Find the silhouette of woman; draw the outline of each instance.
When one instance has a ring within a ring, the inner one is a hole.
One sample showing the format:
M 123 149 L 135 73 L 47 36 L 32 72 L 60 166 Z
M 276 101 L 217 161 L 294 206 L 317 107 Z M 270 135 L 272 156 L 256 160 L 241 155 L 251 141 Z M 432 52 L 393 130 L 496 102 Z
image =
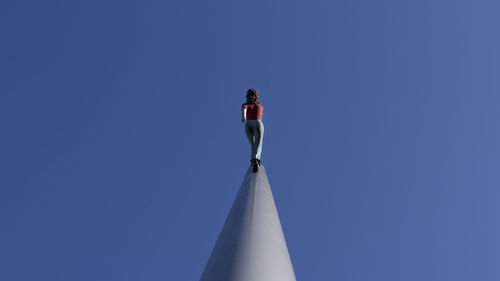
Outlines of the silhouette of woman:
M 264 127 L 262 122 L 263 108 L 259 101 L 259 92 L 255 89 L 249 89 L 246 94 L 247 102 L 242 105 L 241 113 L 242 113 L 241 121 L 244 122 L 246 121 L 245 125 L 245 129 L 246 135 L 251 145 L 251 159 L 250 161 L 253 167 L 253 172 L 257 172 L 260 165 L 260 161 L 262 149 L 262 143 L 264 131 Z

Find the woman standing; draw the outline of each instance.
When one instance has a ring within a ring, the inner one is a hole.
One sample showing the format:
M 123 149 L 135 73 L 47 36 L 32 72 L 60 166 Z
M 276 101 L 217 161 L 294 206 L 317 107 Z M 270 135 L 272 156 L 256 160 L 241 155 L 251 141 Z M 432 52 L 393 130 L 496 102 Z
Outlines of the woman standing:
M 250 161 L 253 167 L 253 172 L 257 172 L 260 165 L 260 161 L 262 148 L 262 143 L 264 131 L 264 127 L 262 122 L 263 108 L 259 101 L 259 92 L 255 89 L 249 89 L 246 94 L 247 102 L 242 105 L 242 117 L 241 121 L 244 122 L 246 121 L 245 127 L 245 131 L 248 139 L 251 145 L 251 159 Z

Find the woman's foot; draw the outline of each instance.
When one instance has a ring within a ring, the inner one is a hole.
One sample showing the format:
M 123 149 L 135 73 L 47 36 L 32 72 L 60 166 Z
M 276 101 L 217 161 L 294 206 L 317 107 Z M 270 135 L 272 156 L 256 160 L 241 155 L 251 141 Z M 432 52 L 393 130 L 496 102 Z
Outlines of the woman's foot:
M 259 160 L 254 158 L 255 159 L 251 159 L 251 161 L 250 159 L 253 169 L 254 174 L 256 172 L 258 172 L 258 168 L 260 164 L 260 161 Z

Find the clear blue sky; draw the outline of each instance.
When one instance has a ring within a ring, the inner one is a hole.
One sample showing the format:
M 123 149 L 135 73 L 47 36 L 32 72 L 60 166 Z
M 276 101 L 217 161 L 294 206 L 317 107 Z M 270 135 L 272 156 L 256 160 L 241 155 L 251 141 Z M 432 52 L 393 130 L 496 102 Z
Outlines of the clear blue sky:
M 2 1 L 0 9 L 0 279 L 7 281 L 112 281 L 141 280 L 198 281 L 247 168 L 250 150 L 240 122 L 239 110 L 247 88 L 259 88 L 264 110 L 265 133 L 262 160 L 267 169 L 298 280 L 387 281 L 500 281 L 500 132 L 498 123 L 500 115 L 500 4 L 497 0 L 462 1 L 427 0 L 251 1 L 50 1 Z

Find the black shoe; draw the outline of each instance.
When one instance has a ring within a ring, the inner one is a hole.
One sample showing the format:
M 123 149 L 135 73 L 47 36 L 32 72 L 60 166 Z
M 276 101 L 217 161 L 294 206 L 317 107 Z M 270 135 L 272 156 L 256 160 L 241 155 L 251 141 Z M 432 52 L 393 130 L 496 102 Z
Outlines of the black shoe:
M 258 165 L 254 165 L 253 167 L 253 171 L 254 173 L 258 172 Z
M 259 164 L 258 163 L 258 159 L 252 159 L 250 160 L 253 167 L 253 172 L 255 172 L 253 173 L 258 172 L 258 168 Z

